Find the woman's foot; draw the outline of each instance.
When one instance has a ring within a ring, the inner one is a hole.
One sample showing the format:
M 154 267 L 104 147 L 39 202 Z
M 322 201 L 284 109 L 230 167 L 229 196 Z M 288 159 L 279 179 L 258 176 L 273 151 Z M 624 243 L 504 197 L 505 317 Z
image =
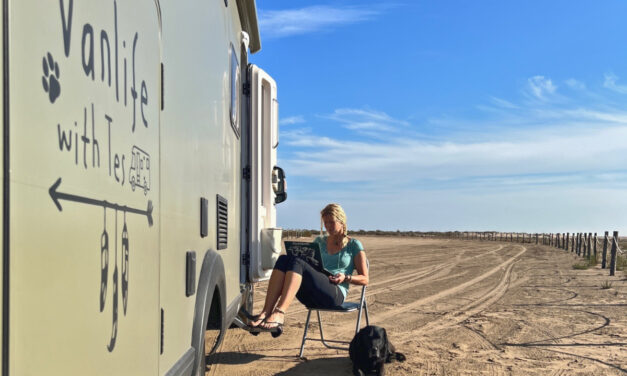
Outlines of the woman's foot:
M 264 322 L 267 315 L 265 312 L 261 312 L 260 314 L 253 316 L 252 320 L 250 322 L 250 327 L 258 327 Z
M 275 308 L 271 315 L 265 318 L 259 326 L 260 327 L 267 330 L 282 330 L 285 318 L 285 312 L 279 308 Z

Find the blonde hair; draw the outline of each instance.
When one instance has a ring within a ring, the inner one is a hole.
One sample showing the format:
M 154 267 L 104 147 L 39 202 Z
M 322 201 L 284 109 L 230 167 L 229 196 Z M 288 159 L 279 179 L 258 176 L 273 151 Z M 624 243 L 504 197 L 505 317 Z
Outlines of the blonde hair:
M 342 232 L 342 248 L 346 246 L 348 242 L 348 238 L 347 223 L 346 215 L 343 209 L 340 205 L 335 203 L 331 203 L 326 206 L 321 212 L 321 229 L 320 234 L 323 235 L 323 222 L 322 218 L 325 216 L 332 216 L 334 219 L 342 224 L 343 231 Z

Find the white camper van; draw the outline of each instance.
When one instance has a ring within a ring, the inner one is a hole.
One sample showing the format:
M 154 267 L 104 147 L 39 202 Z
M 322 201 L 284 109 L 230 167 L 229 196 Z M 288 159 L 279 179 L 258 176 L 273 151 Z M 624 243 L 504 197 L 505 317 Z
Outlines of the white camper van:
M 278 137 L 276 84 L 270 76 L 248 62 L 248 54 L 261 50 L 254 0 L 2 0 L 2 140 L 0 144 L 3 172 L 1 211 L 2 375 L 204 375 L 206 354 L 216 349 L 226 329 L 234 323 L 244 326 L 245 320 L 237 317 L 251 304 L 251 283 L 267 278 L 280 249 L 281 230 L 276 228 L 275 204 L 286 199 L 284 172 L 275 166 Z

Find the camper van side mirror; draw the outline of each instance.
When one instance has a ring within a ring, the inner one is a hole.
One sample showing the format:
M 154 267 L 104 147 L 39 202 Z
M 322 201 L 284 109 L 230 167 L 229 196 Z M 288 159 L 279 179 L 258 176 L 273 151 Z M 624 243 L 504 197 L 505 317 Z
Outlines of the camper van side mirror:
M 272 179 L 272 183 L 273 189 L 275 193 L 275 204 L 277 204 L 285 201 L 287 198 L 286 186 L 287 186 L 283 169 L 277 166 L 273 167 Z

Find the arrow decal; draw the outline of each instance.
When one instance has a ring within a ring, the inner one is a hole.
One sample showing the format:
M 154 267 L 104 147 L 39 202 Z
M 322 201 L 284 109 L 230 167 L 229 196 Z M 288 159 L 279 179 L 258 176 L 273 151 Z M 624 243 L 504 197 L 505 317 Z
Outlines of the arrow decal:
M 59 211 L 63 210 L 59 200 L 73 201 L 85 204 L 99 206 L 129 213 L 133 213 L 146 216 L 148 221 L 149 227 L 153 225 L 152 213 L 153 209 L 152 201 L 149 199 L 146 210 L 142 210 L 120 205 L 103 200 L 98 200 L 94 199 L 70 194 L 56 191 L 61 183 L 61 177 L 49 188 L 49 193 L 54 203 L 57 207 Z

